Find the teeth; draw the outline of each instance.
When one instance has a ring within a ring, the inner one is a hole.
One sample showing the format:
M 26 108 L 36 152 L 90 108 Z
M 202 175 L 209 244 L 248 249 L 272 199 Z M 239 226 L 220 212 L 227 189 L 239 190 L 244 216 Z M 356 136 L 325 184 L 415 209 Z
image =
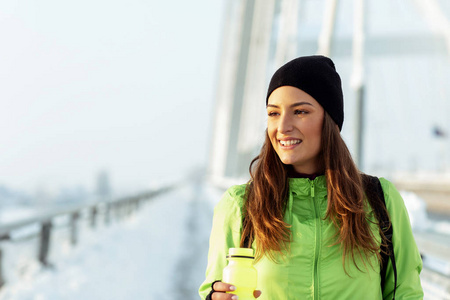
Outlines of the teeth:
M 287 141 L 280 141 L 280 143 L 284 146 L 288 146 L 296 144 L 298 144 L 302 141 L 300 140 L 289 140 Z

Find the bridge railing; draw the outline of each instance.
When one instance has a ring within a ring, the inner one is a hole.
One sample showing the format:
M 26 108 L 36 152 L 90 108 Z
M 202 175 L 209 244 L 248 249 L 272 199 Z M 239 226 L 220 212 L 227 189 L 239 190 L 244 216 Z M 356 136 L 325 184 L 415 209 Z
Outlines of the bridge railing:
M 87 222 L 88 227 L 93 229 L 101 222 L 108 226 L 112 221 L 119 221 L 131 215 L 140 209 L 144 203 L 154 198 L 158 195 L 167 192 L 175 187 L 175 185 L 168 185 L 157 189 L 129 197 L 125 197 L 109 201 L 104 200 L 62 208 L 50 209 L 46 211 L 30 217 L 11 222 L 0 224 L 0 242 L 9 241 L 13 241 L 17 239 L 17 232 L 25 231 L 25 234 L 19 234 L 19 239 L 38 238 L 37 260 L 44 266 L 50 266 L 49 257 L 49 252 L 52 236 L 52 231 L 61 227 L 55 219 L 65 216 L 68 221 L 63 226 L 68 227 L 70 244 L 74 246 L 78 243 L 79 237 L 79 229 L 81 222 Z M 5 284 L 5 278 L 3 272 L 3 253 L 0 245 L 0 288 Z M 34 230 L 26 230 L 26 228 L 34 228 Z

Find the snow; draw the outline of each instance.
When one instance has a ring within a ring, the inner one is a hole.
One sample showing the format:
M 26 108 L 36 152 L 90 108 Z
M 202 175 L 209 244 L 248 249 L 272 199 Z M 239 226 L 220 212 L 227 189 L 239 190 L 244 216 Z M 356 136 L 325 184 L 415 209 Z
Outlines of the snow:
M 60 230 L 52 236 L 50 259 L 52 267 L 44 268 L 35 260 L 36 241 L 26 241 L 2 243 L 4 267 L 4 271 L 7 283 L 0 291 L 0 300 L 111 299 L 196 299 L 198 287 L 203 279 L 206 262 L 209 234 L 211 223 L 213 204 L 209 196 L 212 192 L 218 201 L 220 193 L 211 188 L 203 188 L 199 185 L 186 185 L 176 190 L 157 197 L 136 214 L 121 222 L 115 222 L 107 226 L 101 223 L 94 231 L 85 225 L 80 232 L 79 244 L 74 247 L 70 245 L 68 234 L 65 230 Z
M 426 204 L 424 200 L 412 192 L 406 191 L 399 191 L 403 199 L 408 212 L 411 224 L 413 231 L 423 231 L 427 230 L 430 226 L 430 222 L 428 218 L 426 208 Z
M 435 222 L 433 227 L 435 231 L 443 234 L 450 235 L 450 223 L 445 221 L 438 221 L 440 222 Z
M 6 223 L 19 220 L 20 219 L 24 219 L 32 216 L 37 212 L 34 208 L 27 206 L 12 205 L 7 207 L 3 206 L 2 206 L 0 210 L 0 224 L 2 223 Z
M 412 228 L 414 232 L 421 232 L 430 231 L 441 234 L 450 236 L 450 222 L 446 221 L 441 221 L 431 220 L 428 216 L 427 212 L 426 203 L 423 199 L 416 194 L 412 192 L 408 191 L 399 191 L 403 199 L 408 212 Z

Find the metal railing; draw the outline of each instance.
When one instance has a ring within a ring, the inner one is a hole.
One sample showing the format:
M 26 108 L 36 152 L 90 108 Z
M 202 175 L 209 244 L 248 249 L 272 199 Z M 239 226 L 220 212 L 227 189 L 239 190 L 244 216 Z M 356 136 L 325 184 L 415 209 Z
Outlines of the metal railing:
M 13 232 L 31 226 L 39 225 L 39 229 L 24 238 L 38 238 L 38 243 L 37 260 L 45 267 L 50 266 L 49 258 L 49 254 L 52 232 L 55 228 L 54 222 L 57 217 L 68 216 L 69 237 L 70 243 L 73 247 L 78 243 L 79 235 L 79 227 L 83 215 L 87 217 L 88 226 L 94 229 L 100 221 L 100 217 L 103 216 L 103 221 L 107 226 L 114 220 L 121 220 L 139 210 L 143 203 L 160 194 L 167 192 L 175 187 L 175 185 L 169 185 L 154 190 L 130 197 L 126 197 L 110 201 L 99 201 L 91 203 L 62 208 L 52 209 L 42 213 L 39 213 L 31 217 L 8 223 L 0 224 L 0 241 L 13 240 Z M 3 275 L 3 254 L 1 246 L 0 249 L 0 288 L 5 284 L 5 279 Z

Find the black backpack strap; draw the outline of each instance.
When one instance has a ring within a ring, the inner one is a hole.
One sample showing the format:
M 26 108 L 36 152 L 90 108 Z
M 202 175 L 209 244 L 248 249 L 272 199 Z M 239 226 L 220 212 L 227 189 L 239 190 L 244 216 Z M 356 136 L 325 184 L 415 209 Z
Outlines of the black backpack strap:
M 244 242 L 242 246 L 242 247 L 247 248 L 252 248 L 253 240 L 254 239 L 249 236 L 251 235 L 247 233 L 244 237 Z M 247 219 L 247 213 L 245 212 L 243 213 L 242 222 L 242 230 L 245 227 L 248 220 Z M 253 181 L 251 181 L 247 187 L 247 188 L 251 188 L 251 186 L 253 183 Z
M 382 261 L 380 273 L 382 290 L 384 290 L 386 272 L 389 259 L 391 260 L 394 274 L 394 283 L 393 300 L 395 299 L 395 295 L 397 284 L 397 273 L 392 240 L 393 234 L 392 224 L 387 213 L 386 205 L 384 195 L 381 184 L 378 178 L 370 175 L 362 174 L 363 183 L 368 200 L 372 208 L 379 223 L 381 229 L 384 235 L 384 239 L 381 246 L 381 255 Z

